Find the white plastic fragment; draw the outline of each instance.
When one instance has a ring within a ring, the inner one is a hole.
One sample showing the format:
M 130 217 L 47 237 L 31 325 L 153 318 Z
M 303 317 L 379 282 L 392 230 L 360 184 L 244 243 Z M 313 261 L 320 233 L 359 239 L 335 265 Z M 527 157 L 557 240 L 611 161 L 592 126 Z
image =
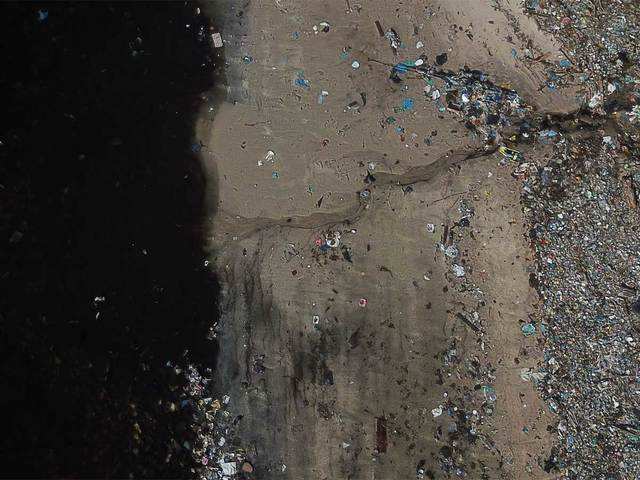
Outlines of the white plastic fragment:
M 275 152 L 271 150 L 268 150 L 263 161 L 262 159 L 258 160 L 257 164 L 258 166 L 262 166 L 265 162 L 273 162 L 275 157 Z
M 211 34 L 212 41 L 215 48 L 219 48 L 223 46 L 223 40 L 221 34 L 218 32 Z
M 593 109 L 600 105 L 601 104 L 603 99 L 603 95 L 600 93 L 596 93 L 590 99 L 588 104 L 589 108 Z
M 444 245 L 441 245 L 441 248 L 446 256 L 450 258 L 454 258 L 458 256 L 459 252 L 459 251 L 456 245 L 451 245 L 447 247 L 444 247 Z
M 464 267 L 460 265 L 455 264 L 453 265 L 452 266 L 452 270 L 455 276 L 459 277 L 463 277 L 465 275 L 465 271 Z
M 237 472 L 237 467 L 235 462 L 220 462 L 219 464 L 222 470 L 223 477 L 224 476 L 229 477 L 234 476 Z

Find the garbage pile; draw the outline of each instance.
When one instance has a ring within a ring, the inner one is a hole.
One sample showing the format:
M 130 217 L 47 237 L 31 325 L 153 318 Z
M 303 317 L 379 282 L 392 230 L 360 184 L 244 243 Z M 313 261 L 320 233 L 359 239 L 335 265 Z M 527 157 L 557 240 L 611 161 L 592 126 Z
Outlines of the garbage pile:
M 525 10 L 536 19 L 541 29 L 556 36 L 563 46 L 564 58 L 558 61 L 545 60 L 548 67 L 548 79 L 547 86 L 551 89 L 566 85 L 576 84 L 584 86 L 593 94 L 605 90 L 610 93 L 622 87 L 636 83 L 639 77 L 637 42 L 640 35 L 640 3 L 633 0 L 616 0 L 607 2 L 584 0 L 571 1 L 555 0 L 525 0 Z
M 556 63 L 548 63 L 549 89 L 578 84 L 588 93 L 584 102 L 595 119 L 600 118 L 602 128 L 577 136 L 555 136 L 554 154 L 547 164 L 522 163 L 516 171 L 524 177 L 523 204 L 530 223 L 532 243 L 537 259 L 535 282 L 542 304 L 534 329 L 540 332 L 545 348 L 545 359 L 535 380 L 550 410 L 558 415 L 556 428 L 558 440 L 546 465 L 548 471 L 560 472 L 563 478 L 640 478 L 640 403 L 638 396 L 640 377 L 640 355 L 637 342 L 640 323 L 640 218 L 638 210 L 640 190 L 640 169 L 637 124 L 639 78 L 637 40 L 640 29 L 640 3 L 622 0 L 607 2 L 544 0 L 527 0 L 524 5 L 543 30 L 555 35 L 566 58 Z
M 184 441 L 182 445 L 177 444 L 173 446 L 176 451 L 185 450 L 189 451 L 196 466 L 190 470 L 199 480 L 212 480 L 238 478 L 239 473 L 244 478 L 250 478 L 254 466 L 246 459 L 244 451 L 234 448 L 232 440 L 240 417 L 234 417 L 229 410 L 228 406 L 231 400 L 228 395 L 224 395 L 219 399 L 215 397 L 214 387 L 211 383 L 211 378 L 204 376 L 194 365 L 189 365 L 185 368 L 170 363 L 166 365 L 173 369 L 175 373 L 185 379 L 185 385 L 182 391 L 180 403 L 178 408 L 188 411 L 191 417 L 189 431 L 194 435 L 192 444 L 188 441 Z M 208 374 L 213 375 L 208 368 Z
M 537 328 L 545 337 L 544 379 L 539 382 L 539 388 L 551 411 L 558 414 L 559 421 L 556 427 L 559 440 L 547 465 L 547 469 L 563 472 L 563 478 L 640 478 L 640 358 L 639 341 L 640 312 L 635 306 L 640 298 L 640 217 L 638 210 L 638 196 L 640 192 L 640 164 L 636 158 L 622 156 L 616 139 L 597 135 L 588 140 L 574 141 L 565 138 L 556 145 L 554 158 L 548 164 L 535 167 L 525 182 L 523 198 L 532 227 L 531 234 L 537 258 L 538 270 L 535 277 L 542 304 Z
M 470 130 L 482 134 L 485 142 L 492 144 L 497 144 L 501 143 L 500 132 L 504 127 L 512 125 L 515 119 L 524 119 L 531 111 L 516 91 L 498 86 L 491 82 L 486 74 L 477 70 L 464 69 L 456 73 L 451 72 L 434 74 L 433 80 L 427 79 L 427 84 L 424 89 L 426 94 L 432 98 L 440 96 L 434 92 L 444 92 L 444 96 L 448 110 L 457 113 L 465 119 L 465 124 Z M 443 83 L 441 87 L 437 88 L 439 79 Z
M 516 91 L 494 84 L 484 72 L 465 68 L 457 72 L 441 70 L 438 65 L 446 61 L 446 53 L 436 57 L 436 63 L 432 66 L 427 65 L 422 57 L 414 61 L 405 61 L 395 65 L 391 73 L 391 79 L 397 83 L 402 81 L 402 77 L 408 73 L 416 73 L 424 79 L 425 85 L 423 90 L 426 97 L 435 103 L 440 112 L 451 111 L 464 118 L 466 127 L 473 132 L 481 135 L 486 143 L 497 146 L 501 141 L 500 133 L 504 127 L 512 125 L 515 121 L 522 120 L 531 113 L 531 108 L 527 106 Z

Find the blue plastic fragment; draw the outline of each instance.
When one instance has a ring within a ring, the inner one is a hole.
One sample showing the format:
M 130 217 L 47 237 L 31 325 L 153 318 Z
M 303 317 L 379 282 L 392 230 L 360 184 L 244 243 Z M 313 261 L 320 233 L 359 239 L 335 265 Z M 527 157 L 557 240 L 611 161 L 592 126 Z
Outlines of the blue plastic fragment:
M 406 61 L 407 62 L 403 62 L 396 64 L 393 68 L 393 70 L 398 73 L 406 73 L 409 69 L 411 67 L 415 67 L 415 63 L 414 62 Z
M 541 137 L 545 137 L 552 138 L 557 136 L 558 134 L 558 132 L 554 130 L 550 129 L 546 130 L 543 130 L 539 132 L 539 136 Z
M 403 102 L 402 108 L 405 110 L 410 110 L 413 108 L 414 104 L 414 100 L 410 98 L 406 98 L 408 99 L 404 99 Z
M 310 82 L 304 78 L 304 76 L 303 72 L 298 72 L 297 77 L 294 81 L 296 85 L 306 89 L 310 88 Z
M 38 13 L 38 20 L 39 22 L 43 22 L 48 18 L 49 14 L 47 10 L 38 10 L 37 15 Z
M 570 61 L 566 59 L 563 59 L 559 61 L 559 65 L 563 68 L 568 68 L 572 65 Z

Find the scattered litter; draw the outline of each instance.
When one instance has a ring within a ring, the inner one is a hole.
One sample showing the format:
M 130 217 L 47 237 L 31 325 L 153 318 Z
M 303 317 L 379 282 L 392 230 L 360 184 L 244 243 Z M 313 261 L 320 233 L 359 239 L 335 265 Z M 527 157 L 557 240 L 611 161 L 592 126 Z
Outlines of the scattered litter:
M 360 67 L 360 63 L 356 60 L 354 60 L 351 65 L 353 69 L 358 69 Z
M 368 303 L 368 300 L 366 298 L 362 298 L 358 300 L 358 305 L 362 308 L 366 307 Z
M 441 416 L 444 410 L 442 405 L 439 405 L 439 406 L 431 410 L 431 412 L 434 418 Z

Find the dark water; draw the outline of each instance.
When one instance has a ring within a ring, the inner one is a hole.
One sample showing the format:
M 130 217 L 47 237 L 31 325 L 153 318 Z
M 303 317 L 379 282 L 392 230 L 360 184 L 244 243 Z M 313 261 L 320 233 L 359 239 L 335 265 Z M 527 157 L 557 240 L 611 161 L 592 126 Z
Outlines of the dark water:
M 178 443 L 189 439 L 188 419 L 168 410 L 166 401 L 176 398 L 180 380 L 173 377 L 164 362 L 182 358 L 185 351 L 201 365 L 213 365 L 217 348 L 204 337 L 216 314 L 217 283 L 204 267 L 202 220 L 205 179 L 197 156 L 193 129 L 194 117 L 204 101 L 200 93 L 212 87 L 215 60 L 208 41 L 198 33 L 208 26 L 204 17 L 195 15 L 196 3 L 50 3 L 0 3 L 2 121 L 0 125 L 0 356 L 0 409 L 2 416 L 0 474 L 4 477 L 178 477 L 188 475 L 188 451 L 166 447 L 172 438 Z M 38 10 L 46 10 L 49 16 L 40 22 Z

